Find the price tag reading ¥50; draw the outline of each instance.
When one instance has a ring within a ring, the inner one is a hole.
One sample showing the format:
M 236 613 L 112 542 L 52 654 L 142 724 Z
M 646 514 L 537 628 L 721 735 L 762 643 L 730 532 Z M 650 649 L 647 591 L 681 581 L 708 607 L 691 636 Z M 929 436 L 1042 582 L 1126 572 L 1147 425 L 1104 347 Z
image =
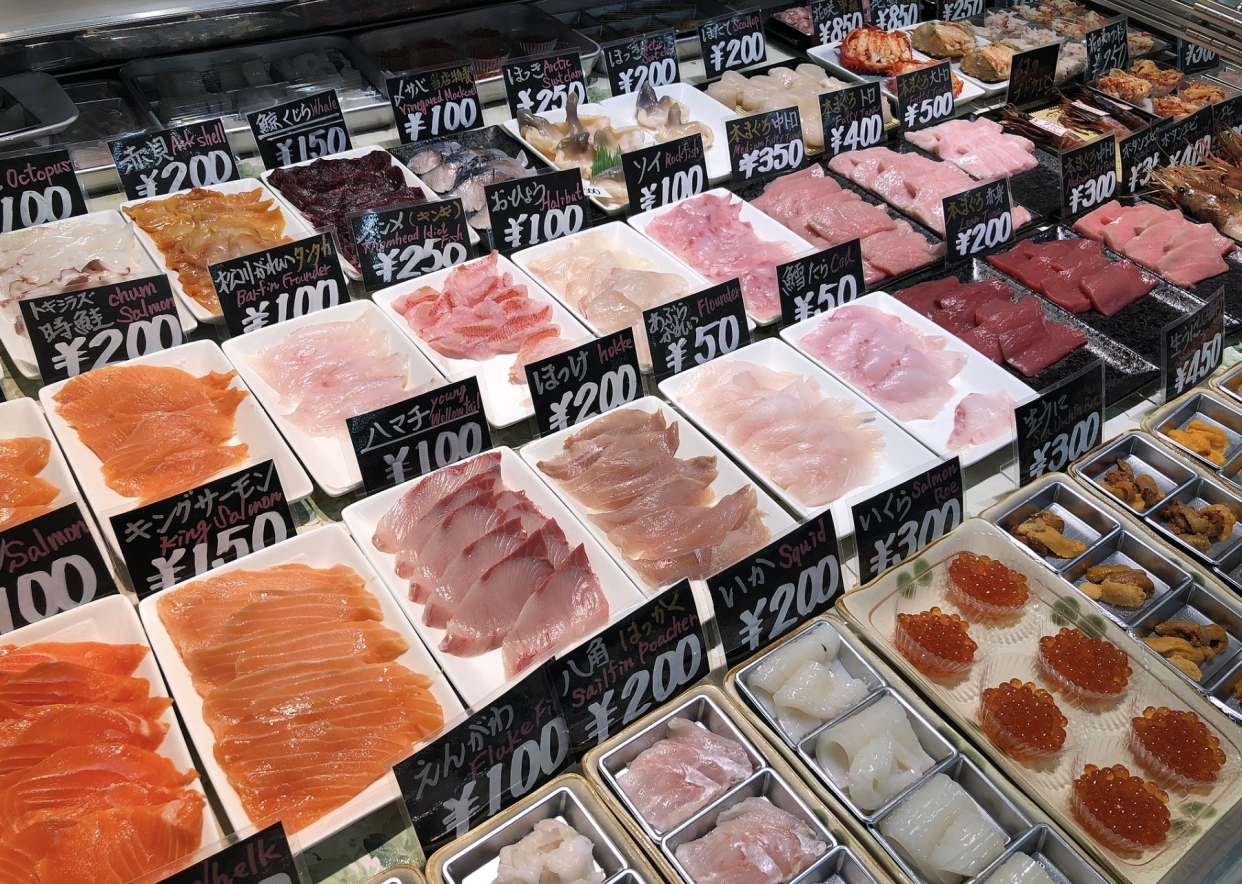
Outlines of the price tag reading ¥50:
M 929 544 L 955 529 L 963 520 L 963 498 L 964 488 L 959 459 L 955 456 L 941 464 L 851 507 L 859 559 L 860 585 L 867 583 L 891 566 L 912 557 Z
M 1113 198 L 1117 188 L 1117 147 L 1115 135 L 1111 134 L 1093 142 L 1061 152 L 1060 159 L 1062 198 L 1062 217 L 1068 217 L 1092 209 Z
M 777 274 L 783 326 L 788 326 L 854 300 L 864 291 L 865 281 L 861 252 L 861 242 L 858 238 L 778 266 Z
M 799 167 L 805 156 L 805 145 L 803 140 L 799 110 L 796 106 L 727 120 L 725 127 L 733 181 L 737 183 L 755 178 L 777 174 Z
M 1012 238 L 1013 230 L 1012 210 L 1008 178 L 1003 178 L 942 198 L 942 204 L 945 223 L 946 263 L 950 265 L 1008 241 Z
M 733 351 L 751 343 L 740 282 L 735 278 L 673 301 L 645 310 L 643 316 L 655 377 L 660 380 Z
M 1220 366 L 1223 352 L 1224 308 L 1224 293 L 1222 287 L 1200 308 L 1166 325 L 1162 331 L 1162 386 L 1166 403 L 1204 381 Z
M 475 128 L 482 125 L 482 110 L 472 66 L 467 62 L 387 78 L 386 84 L 401 141 L 406 144 Z
M 648 84 L 654 87 L 668 85 L 680 81 L 675 31 L 671 28 L 604 45 L 602 49 L 612 93 L 616 95 L 636 93 Z
M 698 33 L 706 80 L 713 80 L 728 70 L 734 70 L 765 62 L 767 55 L 761 16 L 758 10 L 751 9 L 699 22 Z
M 829 159 L 845 152 L 864 149 L 882 143 L 886 138 L 881 104 L 882 100 L 879 83 L 866 83 L 820 94 L 819 99 L 825 145 L 824 154 Z
M 335 89 L 313 94 L 246 115 L 263 163 L 269 170 L 315 159 L 331 156 L 353 148 Z
M 76 216 L 88 214 L 84 196 L 68 151 L 62 149 L 26 153 L 0 159 L 0 234 L 25 229 Z
M 628 327 L 611 335 L 607 335 L 575 348 L 526 365 L 525 369 L 534 407 L 537 433 L 544 436 L 639 399 L 643 393 L 633 329 Z

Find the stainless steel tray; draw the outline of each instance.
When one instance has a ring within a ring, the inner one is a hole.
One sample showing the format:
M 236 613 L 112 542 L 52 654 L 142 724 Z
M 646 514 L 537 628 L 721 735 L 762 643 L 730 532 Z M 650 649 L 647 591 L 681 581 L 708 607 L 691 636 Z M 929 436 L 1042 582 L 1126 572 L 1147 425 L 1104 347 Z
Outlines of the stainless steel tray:
M 109 138 L 144 129 L 150 125 L 147 111 L 138 105 L 131 92 L 118 80 L 93 80 L 64 85 L 64 89 L 79 110 L 79 118 L 66 129 L 50 137 L 48 142 L 68 147 L 79 179 L 88 196 L 116 192 L 121 188 L 111 153 L 104 140 Z
M 696 58 L 700 56 L 697 28 L 699 22 L 736 11 L 731 7 L 716 0 L 621 0 L 617 3 L 606 0 L 541 0 L 534 6 L 544 11 L 583 34 L 603 44 L 633 36 L 635 32 L 655 31 L 670 27 L 675 29 L 679 58 Z
M 12 113 L 23 118 L 18 127 L 6 132 L 0 129 L 0 149 L 7 149 L 29 141 L 63 131 L 77 120 L 79 112 L 77 107 L 53 77 L 42 72 L 30 72 L 0 79 L 0 106 L 6 95 L 13 104 Z

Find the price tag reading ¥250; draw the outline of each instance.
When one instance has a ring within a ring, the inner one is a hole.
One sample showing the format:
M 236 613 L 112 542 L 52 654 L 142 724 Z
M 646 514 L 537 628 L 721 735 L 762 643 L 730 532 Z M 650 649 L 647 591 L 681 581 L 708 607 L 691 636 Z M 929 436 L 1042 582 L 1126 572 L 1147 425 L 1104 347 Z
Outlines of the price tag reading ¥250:
M 183 126 L 122 136 L 107 142 L 128 199 L 143 199 L 175 193 L 186 189 L 207 187 L 241 178 L 236 161 L 227 139 L 223 121 L 219 118 Z
M 1122 193 L 1135 194 L 1147 188 L 1152 180 L 1155 169 L 1160 165 L 1162 158 L 1159 144 L 1151 127 L 1147 127 L 1125 138 L 1118 143 L 1121 168 L 1121 178 L 1120 182 Z
M 685 137 L 622 154 L 621 159 L 630 205 L 643 212 L 700 194 L 706 188 L 707 178 L 702 136 L 695 133 Z
M 349 216 L 350 231 L 355 243 L 364 286 L 369 292 L 462 263 L 469 258 L 469 235 L 465 211 L 459 197 L 430 203 L 382 209 L 368 209 Z
M 484 195 L 492 226 L 492 235 L 497 248 L 506 253 L 578 232 L 586 225 L 587 213 L 582 176 L 577 168 L 484 186 Z
M 941 464 L 851 507 L 859 561 L 860 585 L 867 583 L 891 566 L 912 557 L 932 542 L 955 529 L 963 519 L 963 481 L 958 457 L 954 457 Z
M 854 300 L 865 290 L 865 281 L 860 242 L 858 238 L 778 266 L 777 274 L 783 326 L 788 326 Z
M 472 66 L 468 63 L 458 63 L 448 66 L 418 71 L 387 78 L 386 84 L 401 141 L 406 144 L 475 128 L 482 125 L 483 115 Z
M 937 0 L 937 20 L 956 22 L 983 15 L 985 8 L 985 0 Z
M 1087 50 L 1087 67 L 1085 78 L 1087 82 L 1094 82 L 1114 68 L 1126 69 L 1129 65 L 1128 28 L 1127 16 L 1122 15 L 1109 20 L 1099 28 L 1086 32 L 1085 39 Z
M 246 115 L 263 163 L 269 170 L 319 158 L 328 157 L 353 148 L 335 89 L 303 97 Z
M 1162 386 L 1167 403 L 1200 383 L 1220 367 L 1223 351 L 1224 311 L 1224 293 L 1222 288 L 1197 310 L 1169 323 L 1162 331 Z
M 531 58 L 520 59 L 502 64 L 502 75 L 511 114 L 516 117 L 520 109 L 539 116 L 553 110 L 567 109 L 570 95 L 576 95 L 578 103 L 584 103 L 586 99 L 585 83 L 579 51 L 572 50 Z
M 726 72 L 765 62 L 767 55 L 761 16 L 757 9 L 750 9 L 699 22 L 698 33 L 706 80 L 712 80 Z
M 1013 234 L 1013 220 L 1008 178 L 1006 177 L 942 198 L 942 204 L 945 223 L 946 263 L 950 265 L 1009 241 Z
M 1104 367 L 1102 361 L 1097 360 L 1043 393 L 1033 401 L 1015 408 L 1018 453 L 1019 483 L 1023 485 L 1049 472 L 1061 471 L 1102 441 L 1104 414 Z
M 63 149 L 27 153 L 0 159 L 0 234 L 25 229 L 76 216 L 88 214 L 84 196 L 68 151 Z
M 799 111 L 796 106 L 725 120 L 726 138 L 734 183 L 781 173 L 798 167 L 806 156 Z
M 861 0 L 814 0 L 808 5 L 815 36 L 819 45 L 840 42 L 853 30 L 862 27 L 864 18 Z
M 643 316 L 655 377 L 660 380 L 733 351 L 751 343 L 740 282 L 735 278 L 673 301 L 645 310 Z
M 929 67 L 897 75 L 895 79 L 895 88 L 898 101 L 898 118 L 903 131 L 917 131 L 937 125 L 954 117 L 955 109 L 952 75 L 949 61 L 945 60 Z
M 871 0 L 869 5 L 870 15 L 870 23 L 885 30 L 894 30 L 900 28 L 913 27 L 919 23 L 919 0 Z
M 1093 142 L 1060 152 L 1062 217 L 1067 217 L 1090 210 L 1113 198 L 1117 189 L 1117 147 L 1115 135 L 1110 134 Z
M 636 93 L 648 83 L 653 87 L 668 85 L 680 81 L 675 31 L 670 28 L 604 45 L 602 49 L 612 93 L 616 95 Z
M 525 369 L 535 411 L 536 431 L 540 436 L 552 433 L 636 400 L 642 396 L 642 385 L 633 329 L 628 327 L 572 349 L 526 365 Z
M 865 83 L 830 92 L 822 93 L 819 98 L 825 146 L 824 155 L 829 159 L 845 152 L 864 149 L 882 143 L 885 139 L 880 87 L 878 83 Z

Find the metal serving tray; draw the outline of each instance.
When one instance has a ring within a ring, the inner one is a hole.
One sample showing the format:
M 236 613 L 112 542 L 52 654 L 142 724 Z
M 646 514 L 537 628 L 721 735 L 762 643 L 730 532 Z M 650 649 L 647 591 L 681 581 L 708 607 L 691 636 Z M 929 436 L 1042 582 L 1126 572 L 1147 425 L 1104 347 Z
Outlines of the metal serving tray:
M 78 178 L 88 195 L 120 191 L 120 181 L 106 139 L 145 129 L 150 125 L 147 111 L 138 105 L 130 90 L 118 80 L 94 80 L 63 85 L 64 90 L 78 108 L 79 118 L 67 128 L 49 138 L 49 143 L 68 146 Z
M 543 0 L 532 5 L 602 44 L 632 36 L 636 26 L 645 20 L 642 31 L 655 31 L 671 27 L 675 29 L 678 54 L 681 59 L 697 58 L 701 54 L 696 28 L 700 21 L 728 14 L 735 9 L 716 0 L 620 0 L 611 3 L 607 0 Z
M 0 79 L 0 105 L 11 102 L 14 106 L 13 112 L 25 117 L 21 126 L 10 131 L 0 130 L 0 150 L 4 150 L 34 139 L 55 134 L 64 130 L 76 121 L 79 115 L 78 108 L 55 79 L 47 74 L 39 72 L 28 72 Z

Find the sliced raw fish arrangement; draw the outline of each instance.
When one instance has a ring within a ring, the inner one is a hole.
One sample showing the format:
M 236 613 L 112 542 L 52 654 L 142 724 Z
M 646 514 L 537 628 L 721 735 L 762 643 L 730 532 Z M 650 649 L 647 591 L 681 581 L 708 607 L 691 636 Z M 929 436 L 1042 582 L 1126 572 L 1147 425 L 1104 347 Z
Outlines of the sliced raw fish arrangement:
M 422 620 L 426 626 L 446 630 L 439 649 L 452 656 L 473 657 L 500 649 L 508 679 L 514 676 L 551 651 L 567 647 L 606 625 L 610 606 L 582 545 L 572 549 L 557 521 L 547 518 L 523 492 L 506 488 L 501 473 L 501 455 L 494 451 L 433 473 L 409 489 L 380 520 L 372 542 L 379 551 L 395 553 L 397 576 L 410 580 L 409 599 L 424 606 Z
M 973 392 L 966 395 L 955 407 L 954 426 L 947 444 L 948 449 L 952 451 L 962 450 L 1014 434 L 1016 428 L 1013 408 L 1017 404 L 1005 390 L 994 393 Z
M 144 365 L 119 365 L 100 368 L 70 379 L 53 397 L 57 412 L 78 435 L 83 444 L 99 458 L 105 485 L 122 496 L 147 499 L 161 497 L 196 486 L 211 476 L 246 459 L 250 450 L 245 443 L 232 444 L 237 407 L 250 393 L 231 387 L 237 372 L 211 373 L 201 378 L 175 367 Z
M 855 805 L 865 811 L 874 811 L 918 781 L 935 762 L 922 747 L 901 704 L 889 694 L 854 714 L 823 730 L 816 739 L 814 749 L 818 765 L 826 771 L 843 774 L 845 788 Z
M 741 219 L 744 201 L 736 197 L 708 193 L 681 202 L 651 220 L 646 229 L 647 234 L 713 283 L 739 277 L 747 312 L 759 322 L 768 322 L 780 316 L 779 295 L 776 268 L 796 255 L 796 248 L 788 242 L 766 240 L 759 236 L 750 223 Z
M 673 853 L 694 884 L 781 884 L 794 878 L 828 850 L 830 845 L 820 839 L 815 831 L 803 821 L 764 798 L 750 797 L 720 812 L 713 829 L 701 838 L 679 845 Z
M 904 799 L 879 824 L 879 831 L 901 851 L 928 880 L 942 884 L 956 884 L 977 874 L 1001 856 L 1005 849 L 1007 838 L 1004 832 L 975 802 L 959 784 L 944 774 L 935 774 Z
M 348 567 L 317 568 L 293 563 L 259 570 L 236 570 L 166 591 L 156 602 L 159 616 L 203 700 L 202 717 L 215 736 L 213 753 L 252 821 L 276 814 L 300 830 L 352 799 L 385 773 L 395 757 L 444 724 L 443 709 L 430 691 L 431 679 L 396 662 L 409 647 L 402 637 L 382 624 L 383 611 L 360 575 Z
M 1189 287 L 1226 271 L 1230 268 L 1223 258 L 1237 247 L 1235 241 L 1218 233 L 1211 223 L 1192 223 L 1177 209 L 1164 209 L 1148 202 L 1126 207 L 1113 200 L 1085 215 L 1074 224 L 1074 230 L 1113 249 L 1133 261 L 1156 272 L 1178 286 Z
M 774 371 L 753 363 L 736 360 L 717 360 L 697 368 L 679 394 L 689 409 L 731 444 L 771 480 L 810 508 L 828 505 L 850 491 L 869 484 L 877 474 L 884 451 L 884 431 L 869 422 L 875 413 L 856 410 L 853 401 L 826 397 L 816 382 L 795 373 Z
M 1024 137 L 1006 133 L 1000 124 L 980 116 L 974 120 L 956 119 L 927 129 L 905 133 L 906 140 L 943 160 L 952 163 L 975 178 L 980 180 L 1016 174 L 1036 167 L 1038 163 L 1033 154 L 1034 143 Z
M 1028 239 L 1020 242 L 1005 253 L 987 256 L 989 264 L 1042 294 L 1055 304 L 1075 314 L 1094 310 L 1106 316 L 1114 315 L 1155 288 L 1159 280 L 1127 261 L 1113 261 L 1105 255 L 1103 244 L 1090 239 L 1055 239 L 1037 244 Z
M 51 452 L 52 441 L 41 437 L 0 438 L 0 531 L 50 512 L 50 506 L 61 493 L 55 485 L 39 475 L 48 464 Z
M 1039 301 L 1031 296 L 1014 301 L 1014 289 L 997 279 L 964 284 L 955 276 L 918 284 L 894 293 L 894 297 L 956 336 L 993 361 L 1011 366 L 1027 377 L 1035 376 L 1087 342 L 1086 336 L 1079 330 L 1047 318 Z
M 803 63 L 794 68 L 778 66 L 761 73 L 748 75 L 731 69 L 707 87 L 707 94 L 731 110 L 738 109 L 747 113 L 765 112 L 796 105 L 799 110 L 803 137 L 808 150 L 820 150 L 825 146 L 819 102 L 819 95 L 845 88 L 851 84 L 829 76 L 817 64 Z M 890 117 L 888 103 L 881 103 L 886 123 Z
M 934 247 L 904 219 L 896 218 L 885 208 L 866 202 L 854 191 L 843 188 L 817 164 L 798 172 L 783 176 L 769 184 L 753 205 L 817 247 L 824 249 L 860 238 L 865 281 L 869 285 L 893 276 L 898 276 L 929 264 L 942 254 L 942 246 Z
M 516 843 L 499 848 L 499 866 L 493 884 L 602 884 L 606 876 L 593 859 L 593 842 L 570 825 L 557 818 L 545 818 L 537 822 L 531 832 Z
M 827 722 L 838 717 L 865 699 L 869 692 L 866 683 L 851 676 L 839 660 L 840 637 L 829 628 L 819 628 L 786 643 L 763 659 L 749 676 L 748 687 L 774 711 L 777 724 L 792 741 L 799 741 Z

